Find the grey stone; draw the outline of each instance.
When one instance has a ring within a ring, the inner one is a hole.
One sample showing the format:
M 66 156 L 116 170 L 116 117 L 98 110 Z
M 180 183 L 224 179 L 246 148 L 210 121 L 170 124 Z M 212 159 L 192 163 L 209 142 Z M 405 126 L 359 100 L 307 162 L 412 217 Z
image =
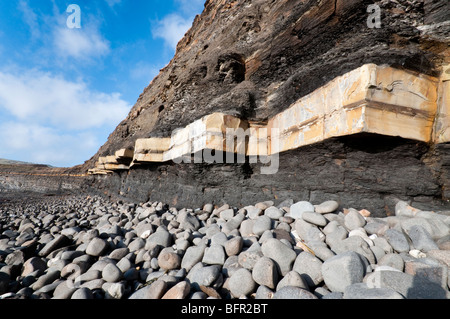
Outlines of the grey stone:
M 438 245 L 436 244 L 429 233 L 426 229 L 419 225 L 413 225 L 413 226 L 409 228 L 408 234 L 412 242 L 415 249 L 425 252 L 432 250 L 436 250 L 439 249 Z
M 88 245 L 86 249 L 86 254 L 96 257 L 103 255 L 108 249 L 109 248 L 109 244 L 104 240 L 100 238 L 96 237 L 91 240 Z
M 296 258 L 293 266 L 293 270 L 297 272 L 303 279 L 307 283 L 308 287 L 312 289 L 314 287 L 319 285 L 323 281 L 322 268 L 323 262 L 316 257 L 307 252 L 301 252 Z
M 278 291 L 284 287 L 289 286 L 298 287 L 307 290 L 309 290 L 309 286 L 307 282 L 305 280 L 297 271 L 293 270 L 286 274 L 278 283 L 276 287 L 277 292 Z
M 300 201 L 290 206 L 290 209 L 289 216 L 295 219 L 297 219 L 301 218 L 303 213 L 306 212 L 313 212 L 315 211 L 315 207 L 310 203 L 306 201 Z
M 128 248 L 131 252 L 135 252 L 145 247 L 146 243 L 145 240 L 139 237 L 137 238 L 136 238 L 131 242 L 129 243 Z
M 318 299 L 314 294 L 304 289 L 297 287 L 289 286 L 285 286 L 279 290 L 274 294 L 273 299 Z
M 241 266 L 249 270 L 252 270 L 257 261 L 262 257 L 263 257 L 263 253 L 259 244 L 255 245 L 254 245 L 245 251 L 241 252 L 238 256 L 238 261 Z
M 224 246 L 226 254 L 229 256 L 238 255 L 241 251 L 243 247 L 243 238 L 240 236 L 235 236 L 227 241 Z
M 226 245 L 225 244 L 228 240 L 228 238 L 226 234 L 222 232 L 219 232 L 211 236 L 211 245 L 217 244 L 222 246 Z
M 242 237 L 247 237 L 251 235 L 253 231 L 253 226 L 255 222 L 255 220 L 251 219 L 247 219 L 243 221 L 242 222 L 239 229 L 239 230 Z
M 376 271 L 368 275 L 365 281 L 369 287 L 384 288 L 390 288 L 397 292 L 407 299 L 448 299 L 449 297 L 448 290 L 443 288 L 440 284 L 434 282 L 420 276 L 415 276 L 401 272 L 384 270 L 385 271 Z
M 243 208 L 246 210 L 247 217 L 252 220 L 257 218 L 261 215 L 263 214 L 263 210 L 254 206 L 247 206 Z
M 242 268 L 233 273 L 233 274 L 230 278 L 228 283 L 230 292 L 235 298 L 239 298 L 245 296 L 247 296 L 254 292 L 256 288 L 256 284 L 254 280 L 250 271 L 244 268 Z
M 315 212 L 321 214 L 326 214 L 335 212 L 339 207 L 339 203 L 335 201 L 331 200 L 332 201 L 326 201 L 322 203 L 319 205 L 315 205 Z
M 33 257 L 29 259 L 23 264 L 22 272 L 21 276 L 25 277 L 35 271 L 38 270 L 44 271 L 47 267 L 47 266 L 46 262 L 42 259 L 38 257 Z
M 227 221 L 233 218 L 234 216 L 234 209 L 228 209 L 223 211 L 219 213 L 220 217 L 220 218 L 225 219 L 223 220 Z
M 50 271 L 47 273 L 40 276 L 36 282 L 32 284 L 31 288 L 36 291 L 37 290 L 38 290 L 46 285 L 53 283 L 56 280 L 60 278 L 60 271 L 58 270 L 54 270 L 56 271 Z
M 394 250 L 400 253 L 403 252 L 409 252 L 410 248 L 410 246 L 407 239 L 406 238 L 403 233 L 395 229 L 390 229 L 385 232 L 385 237 Z
M 268 239 L 262 246 L 261 248 L 263 255 L 270 258 L 275 261 L 279 268 L 280 272 L 282 276 L 286 275 L 288 272 L 292 270 L 292 265 L 297 256 L 295 252 L 284 244 L 279 240 L 275 239 Z
M 278 281 L 278 273 L 277 266 L 273 260 L 267 257 L 262 257 L 256 262 L 253 268 L 252 272 L 252 276 L 254 280 L 257 284 L 266 286 L 269 288 L 274 289 Z
M 268 300 L 273 299 L 274 292 L 272 290 L 265 286 L 259 286 L 256 291 L 255 298 L 255 299 L 259 300 L 263 299 L 267 299 Z
M 347 286 L 344 292 L 343 299 L 404 299 L 402 295 L 390 288 L 370 288 L 364 283 L 356 283 L 351 285 Z
M 53 299 L 59 299 L 61 300 L 66 299 L 70 299 L 72 295 L 77 289 L 73 283 L 69 281 L 62 281 L 62 282 L 58 284 L 53 293 Z
M 123 282 L 119 282 L 117 283 L 105 283 L 102 287 L 102 288 L 105 292 L 105 298 L 108 299 L 122 299 L 124 296 L 126 291 L 126 287 L 124 283 Z
M 107 282 L 113 283 L 121 280 L 123 275 L 122 271 L 114 264 L 110 263 L 106 266 L 105 266 L 102 272 L 102 278 Z
M 326 236 L 319 230 L 317 226 L 305 221 L 301 218 L 297 219 L 294 226 L 296 231 L 298 235 L 302 240 L 306 242 L 313 241 L 317 240 L 322 241 L 326 240 Z
M 272 227 L 272 219 L 269 217 L 265 215 L 261 215 L 263 216 L 259 216 L 254 222 L 252 231 L 254 235 L 261 236 L 266 230 L 270 230 Z
M 353 230 L 358 228 L 363 227 L 366 225 L 366 221 L 362 215 L 357 211 L 353 210 L 350 210 L 348 214 L 344 217 L 345 227 L 349 230 Z
M 245 218 L 245 215 L 240 213 L 238 213 L 238 214 L 228 221 L 225 224 L 222 229 L 222 230 L 225 234 L 229 234 L 232 231 L 239 228 L 242 222 Z
M 83 287 L 85 288 L 80 288 L 78 289 L 72 294 L 71 299 L 94 299 L 94 297 L 91 290 L 89 288 Z
M 327 225 L 327 220 L 321 214 L 313 212 L 304 212 L 302 215 L 302 219 L 312 224 L 323 227 Z
M 215 244 L 210 247 L 206 248 L 202 261 L 203 263 L 211 265 L 223 265 L 225 261 L 226 257 L 224 247 L 220 245 L 216 244 Z
M 147 244 L 148 242 L 159 245 L 163 247 L 169 247 L 172 243 L 172 236 L 167 230 L 162 227 L 158 227 L 158 228 L 155 233 L 151 234 L 147 239 Z
M 350 251 L 335 256 L 325 261 L 322 266 L 322 273 L 326 286 L 333 292 L 344 292 L 346 287 L 352 284 L 362 282 L 365 275 L 366 268 L 365 264 L 361 259 L 360 255 L 352 251 Z
M 116 260 L 120 260 L 127 255 L 130 251 L 128 247 L 124 247 L 122 248 L 118 248 L 114 250 L 109 254 L 109 258 Z
M 57 235 L 54 239 L 45 245 L 40 251 L 38 255 L 41 257 L 44 257 L 48 255 L 52 252 L 60 248 L 65 247 L 71 244 L 73 242 L 67 236 L 63 235 Z
M 194 289 L 200 290 L 200 286 L 205 286 L 207 287 L 212 286 L 219 277 L 221 272 L 221 268 L 217 264 L 212 266 L 208 266 L 204 267 L 202 266 L 198 268 L 193 268 L 188 275 L 188 279 L 189 279 Z
M 181 263 L 181 267 L 185 269 L 189 272 L 195 264 L 196 264 L 201 261 L 204 255 L 205 250 L 206 246 L 204 245 L 200 245 L 198 246 L 192 246 L 187 249 L 182 259 Z
M 265 215 L 274 220 L 278 220 L 284 215 L 284 211 L 276 207 L 272 206 L 265 209 L 264 214 Z
M 164 295 L 168 288 L 168 284 L 165 281 L 161 280 L 157 280 L 150 285 L 149 285 L 134 292 L 129 298 L 130 299 L 147 299 L 151 300 L 160 299 Z

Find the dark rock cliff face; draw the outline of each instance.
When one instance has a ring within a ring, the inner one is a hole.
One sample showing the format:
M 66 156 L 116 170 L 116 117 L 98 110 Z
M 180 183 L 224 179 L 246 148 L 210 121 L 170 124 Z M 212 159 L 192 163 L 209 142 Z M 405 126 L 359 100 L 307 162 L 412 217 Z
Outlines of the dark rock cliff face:
M 413 141 L 375 135 L 361 136 L 338 138 L 285 153 L 280 155 L 279 172 L 273 175 L 264 175 L 260 174 L 262 164 L 173 164 L 157 164 L 139 167 L 128 172 L 118 173 L 111 176 L 97 177 L 96 184 L 101 192 L 106 192 L 114 198 L 126 198 L 137 202 L 160 201 L 178 207 L 200 207 L 206 203 L 222 204 L 227 203 L 241 207 L 260 201 L 271 200 L 278 204 L 287 199 L 295 201 L 304 200 L 316 203 L 332 199 L 339 201 L 344 207 L 368 208 L 374 216 L 385 216 L 393 212 L 397 199 L 411 201 L 416 206 L 425 209 L 450 209 L 450 204 L 442 198 L 444 192 L 448 197 L 448 182 L 450 162 L 449 146 L 440 146 L 439 150 L 431 150 L 429 146 Z
M 449 20 L 449 1 L 433 1 L 311 0 L 238 0 L 207 0 L 203 13 L 195 19 L 192 27 L 178 45 L 176 55 L 144 91 L 128 116 L 111 135 L 107 142 L 86 165 L 90 169 L 99 156 L 107 156 L 122 148 L 132 147 L 136 139 L 157 136 L 169 136 L 174 129 L 184 126 L 205 115 L 215 112 L 221 112 L 254 121 L 264 121 L 287 108 L 295 101 L 335 78 L 367 63 L 384 64 L 417 71 L 430 75 L 438 75 L 449 44 L 437 41 L 431 36 L 443 30 L 449 32 L 449 25 L 437 29 L 427 36 L 423 36 L 417 27 Z M 366 8 L 375 2 L 381 9 L 381 28 L 370 28 L 367 23 L 369 15 Z
M 169 136 L 173 130 L 213 112 L 221 112 L 256 122 L 262 122 L 287 108 L 295 101 L 325 84 L 334 78 L 368 63 L 385 64 L 438 77 L 444 61 L 449 62 L 448 47 L 450 4 L 447 0 L 382 1 L 360 0 L 207 0 L 203 14 L 196 17 L 192 27 L 178 45 L 175 57 L 146 88 L 129 114 L 110 136 L 106 144 L 85 165 L 70 170 L 85 172 L 102 156 L 113 154 L 118 149 L 132 147 L 138 138 Z M 250 204 L 263 200 L 273 200 L 278 203 L 286 199 L 311 201 L 316 204 L 323 200 L 336 199 L 346 206 L 369 209 L 378 216 L 391 213 L 396 198 L 413 201 L 417 207 L 430 207 L 450 208 L 447 200 L 450 196 L 450 145 L 432 146 L 408 140 L 370 135 L 334 139 L 281 154 L 279 172 L 273 175 L 260 175 L 260 164 L 177 164 L 170 162 L 137 167 L 125 172 L 76 180 L 77 189 L 97 192 L 142 202 L 148 200 L 165 202 L 171 205 L 201 207 L 202 203 L 212 202 L 218 204 L 225 202 L 236 206 Z M 381 8 L 381 28 L 368 28 L 368 6 L 375 3 Z

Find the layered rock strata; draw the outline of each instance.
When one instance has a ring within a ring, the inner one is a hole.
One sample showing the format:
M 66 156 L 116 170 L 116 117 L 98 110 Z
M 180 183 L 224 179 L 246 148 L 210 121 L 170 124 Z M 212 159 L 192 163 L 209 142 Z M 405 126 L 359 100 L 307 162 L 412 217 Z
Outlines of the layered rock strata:
M 247 156 L 267 156 L 274 155 L 335 137 L 364 133 L 372 133 L 390 136 L 396 136 L 428 143 L 444 143 L 450 141 L 448 116 L 450 105 L 447 75 L 438 78 L 385 66 L 368 64 L 337 78 L 297 101 L 286 110 L 278 114 L 264 123 L 256 123 L 221 113 L 215 113 L 205 116 L 183 128 L 175 130 L 169 138 L 159 138 L 137 139 L 134 150 L 120 150 L 113 156 L 100 157 L 96 167 L 89 172 L 93 174 L 102 174 L 116 170 L 128 169 L 127 165 L 118 163 L 125 158 L 132 165 L 153 162 L 179 161 L 179 158 L 207 150 L 235 153 Z

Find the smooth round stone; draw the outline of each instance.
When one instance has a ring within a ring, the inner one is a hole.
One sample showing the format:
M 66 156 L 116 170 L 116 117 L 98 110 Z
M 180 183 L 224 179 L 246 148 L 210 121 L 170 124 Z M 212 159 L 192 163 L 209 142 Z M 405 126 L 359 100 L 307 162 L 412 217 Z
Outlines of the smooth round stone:
M 319 299 L 314 294 L 304 289 L 297 287 L 289 286 L 285 286 L 279 290 L 274 294 L 273 299 Z
M 363 227 L 366 225 L 366 221 L 364 218 L 358 211 L 354 210 L 350 210 L 350 211 L 344 218 L 345 227 L 349 230 L 352 230 Z
M 254 235 L 261 236 L 266 230 L 270 230 L 272 227 L 272 219 L 269 217 L 265 215 L 261 215 L 263 216 L 259 216 L 255 221 L 253 225 L 252 231 Z
M 221 272 L 221 268 L 217 265 L 212 265 L 214 266 L 201 267 L 194 269 L 192 269 L 189 275 L 190 281 L 193 286 L 196 290 L 200 290 L 200 286 L 204 286 L 208 287 L 213 285 L 216 280 L 218 279 Z
M 418 250 L 425 252 L 432 250 L 436 250 L 440 248 L 438 246 L 432 238 L 428 231 L 423 227 L 419 225 L 413 225 L 413 226 L 409 228 L 408 233 L 412 241 L 414 247 Z
M 254 280 L 250 271 L 244 268 L 242 268 L 233 273 L 233 274 L 229 280 L 228 283 L 231 294 L 236 298 L 240 298 L 244 296 L 250 295 L 256 289 L 256 284 Z
M 272 238 L 274 239 L 269 239 L 262 245 L 261 250 L 264 256 L 268 257 L 275 261 L 279 267 L 282 276 L 286 275 L 292 269 L 292 265 L 297 256 L 295 252 L 290 248 L 279 240 Z
M 312 224 L 323 227 L 327 225 L 327 220 L 321 214 L 313 212 L 304 212 L 302 215 L 302 219 Z
M 159 254 L 158 259 L 158 263 L 161 268 L 165 270 L 171 270 L 180 268 L 182 259 L 181 258 L 178 254 L 168 251 L 164 250 Z
M 339 203 L 335 201 L 331 200 L 332 201 L 327 201 L 322 203 L 319 205 L 315 205 L 315 212 L 321 214 L 326 214 L 334 212 L 339 208 Z
M 226 254 L 229 256 L 232 256 L 237 255 L 242 251 L 243 245 L 243 238 L 240 236 L 236 236 L 227 241 L 224 246 Z
M 265 286 L 259 286 L 256 291 L 255 298 L 256 299 L 264 299 L 268 300 L 273 299 L 274 292 L 272 290 Z
M 284 215 L 284 211 L 276 207 L 272 206 L 265 209 L 264 214 L 265 215 L 274 220 L 278 220 Z
M 113 283 L 121 280 L 123 275 L 122 271 L 115 265 L 111 263 L 109 263 L 109 264 L 105 266 L 102 272 L 102 277 L 105 281 Z
M 151 300 L 160 299 L 165 293 L 167 291 L 168 285 L 165 281 L 161 280 L 157 280 L 150 285 L 140 289 L 134 292 L 129 298 L 130 299 L 147 299 Z
M 362 282 L 365 275 L 365 263 L 361 259 L 360 255 L 353 251 L 349 251 L 335 256 L 325 261 L 321 268 L 323 277 L 326 285 L 333 292 L 344 292 L 346 287 L 352 284 Z
M 96 257 L 103 255 L 107 250 L 109 248 L 109 244 L 104 240 L 100 238 L 96 237 L 91 240 L 86 249 L 86 254 Z
M 344 292 L 343 299 L 383 299 L 381 300 L 388 299 L 404 299 L 402 295 L 390 288 L 370 288 L 364 283 L 357 283 L 346 287 Z
M 315 211 L 315 207 L 310 203 L 306 201 L 300 201 L 290 206 L 290 209 L 289 216 L 295 219 L 297 219 L 301 218 L 303 213 L 306 212 L 313 212 Z
M 385 255 L 378 261 L 377 265 L 380 266 L 387 266 L 391 267 L 400 271 L 403 271 L 404 269 L 405 264 L 403 259 L 400 255 L 392 253 L 390 253 Z
M 127 255 L 130 251 L 128 247 L 124 247 L 122 248 L 118 248 L 114 250 L 109 254 L 109 258 L 116 260 L 120 260 Z
M 403 252 L 409 252 L 410 250 L 410 246 L 406 238 L 403 234 L 403 233 L 395 229 L 388 229 L 385 233 L 385 237 L 394 250 L 400 253 Z
M 177 284 L 168 291 L 166 292 L 162 298 L 163 299 L 175 300 L 176 299 L 184 299 L 189 295 L 191 288 L 190 284 L 185 281 L 183 281 Z
M 225 261 L 226 257 L 224 247 L 220 245 L 216 244 L 215 244 L 210 247 L 206 248 L 202 261 L 203 263 L 211 265 L 223 265 Z
M 23 264 L 22 276 L 25 277 L 37 270 L 39 270 L 43 271 L 47 268 L 47 264 L 46 263 L 43 259 L 37 257 L 33 257 L 29 259 Z
M 192 246 L 187 249 L 182 259 L 181 263 L 181 267 L 185 269 L 187 270 L 185 271 L 190 271 L 194 265 L 201 261 L 204 255 L 205 250 L 206 246 L 205 245 L 202 245 L 198 246 Z
M 322 268 L 323 264 L 321 260 L 307 252 L 301 252 L 296 258 L 293 266 L 293 270 L 297 272 L 306 282 L 309 288 L 317 286 L 323 281 Z
M 279 282 L 276 287 L 277 292 L 283 288 L 283 287 L 290 286 L 301 288 L 309 291 L 309 287 L 306 281 L 298 272 L 293 270 L 294 271 L 291 271 L 282 278 Z
M 271 259 L 267 257 L 261 257 L 255 264 L 252 271 L 252 275 L 254 280 L 257 284 L 266 286 L 269 288 L 274 289 L 278 281 L 278 272 L 276 263 Z
M 90 289 L 88 288 L 82 288 L 78 289 L 72 294 L 71 299 L 94 299 L 93 295 Z

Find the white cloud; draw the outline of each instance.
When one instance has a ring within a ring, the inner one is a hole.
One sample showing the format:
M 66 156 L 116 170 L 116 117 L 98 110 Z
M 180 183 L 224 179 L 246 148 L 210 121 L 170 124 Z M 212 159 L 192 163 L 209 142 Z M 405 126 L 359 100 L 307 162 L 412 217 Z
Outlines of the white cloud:
M 182 11 L 187 14 L 200 14 L 204 6 L 206 0 L 175 0 L 175 2 Z
M 107 4 L 111 7 L 113 7 L 118 4 L 120 4 L 122 0 L 106 0 Z
M 108 94 L 90 90 L 88 84 L 82 81 L 76 82 L 69 81 L 57 76 L 39 71 L 29 71 L 19 75 L 0 72 L 0 106 L 18 119 L 43 123 L 50 123 L 55 127 L 73 130 L 82 130 L 114 123 L 118 124 L 126 115 L 131 107 L 126 101 L 122 100 L 119 93 L 112 93 Z
M 58 76 L 40 71 L 32 70 L 20 74 L 0 72 L 0 111 L 3 121 L 0 125 L 0 157 L 46 164 L 57 166 L 71 166 L 83 163 L 95 153 L 104 141 L 99 141 L 99 136 L 108 134 L 125 118 L 131 107 L 118 93 L 104 93 L 91 90 L 88 84 L 82 81 L 70 81 Z
M 67 134 L 55 129 L 41 125 L 17 122 L 12 121 L 0 124 L 0 136 L 3 136 L 0 140 L 0 157 L 5 158 L 11 158 L 36 163 L 57 166 L 64 166 L 68 167 L 81 164 L 96 152 L 99 143 L 94 132 L 82 132 L 75 134 Z
M 18 9 L 22 12 L 24 22 L 26 23 L 30 30 L 33 39 L 39 38 L 41 35 L 40 29 L 38 21 L 38 17 L 36 13 L 31 9 L 26 1 L 22 0 L 21 0 L 18 5 Z
M 65 58 L 69 57 L 82 60 L 88 60 L 92 58 L 104 56 L 110 52 L 110 45 L 108 41 L 102 37 L 97 28 L 92 26 L 86 26 L 80 29 L 69 29 L 66 25 L 54 28 L 53 35 L 53 43 L 57 54 Z
M 170 14 L 163 18 L 162 20 L 158 21 L 153 25 L 152 32 L 154 38 L 162 38 L 169 47 L 175 50 L 178 43 L 189 29 L 192 25 L 193 19 L 192 17 L 185 18 L 177 14 Z

